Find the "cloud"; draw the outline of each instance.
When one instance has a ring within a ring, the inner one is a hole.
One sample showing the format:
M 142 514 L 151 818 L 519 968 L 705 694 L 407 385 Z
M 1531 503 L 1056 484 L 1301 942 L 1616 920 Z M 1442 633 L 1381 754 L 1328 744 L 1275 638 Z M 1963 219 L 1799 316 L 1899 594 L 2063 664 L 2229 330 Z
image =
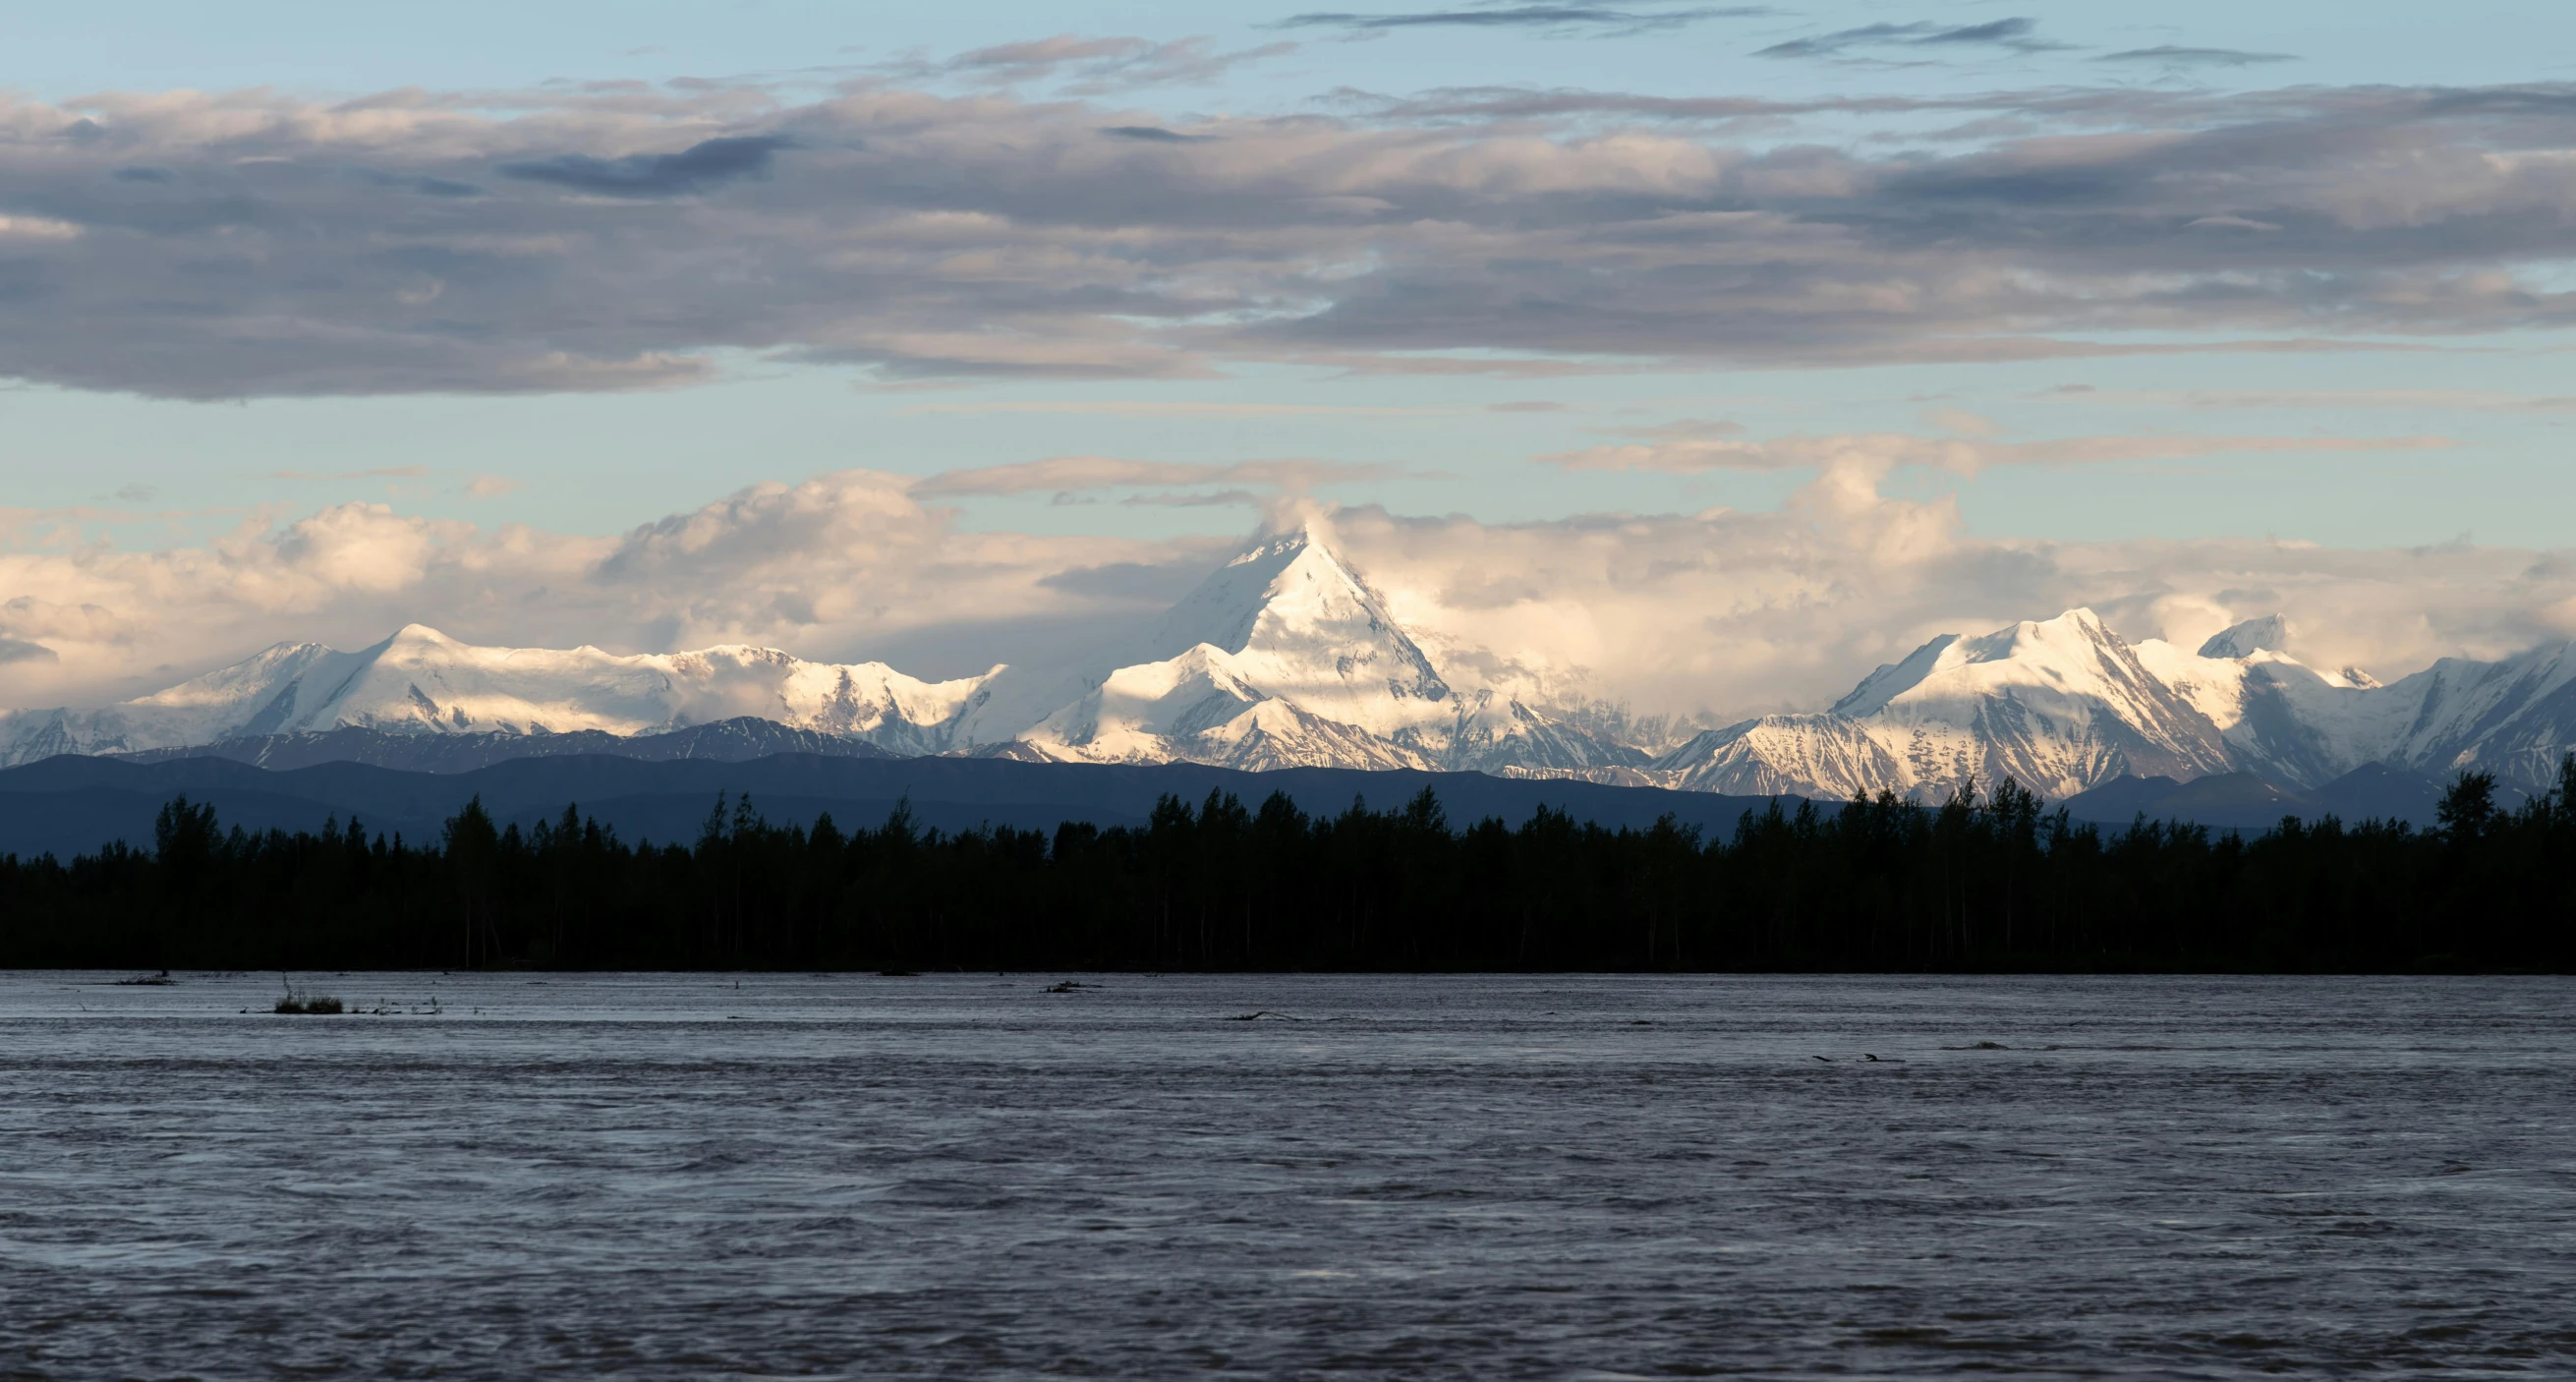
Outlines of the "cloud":
M 1883 102 L 1679 102 L 1611 93 L 1482 91 L 1327 115 L 1183 122 L 1082 100 L 935 95 L 872 82 L 796 106 L 754 87 L 471 94 L 406 92 L 326 105 L 265 92 L 108 95 L 69 106 L 0 98 L 0 206 L 76 233 L 9 237 L 0 256 L 0 378 L 176 398 L 660 389 L 715 379 L 728 359 L 838 364 L 873 380 L 1206 378 L 1243 364 L 1286 362 L 1349 372 L 1541 377 L 1626 370 L 2028 360 L 2192 350 L 2409 348 L 2576 324 L 2561 266 L 2576 255 L 2576 85 L 2195 92 L 2068 88 Z M 1973 130 L 1926 133 L 1934 109 L 1971 114 Z M 424 179 L 490 190 L 469 198 L 427 195 Z M 169 170 L 167 181 L 119 180 L 131 166 Z
M 1978 437 L 1931 437 L 1889 433 L 1782 437 L 1767 441 L 1742 441 L 1730 435 L 1733 426 L 1687 422 L 1647 432 L 1654 440 L 1541 455 L 1536 461 L 1570 470 L 1614 470 L 1689 473 L 1712 470 L 1776 470 L 1806 467 L 1859 467 L 1875 474 L 1895 466 L 1931 467 L 1969 475 L 1993 466 L 2086 464 L 2173 459 L 2223 454 L 2417 451 L 2449 448 L 2455 443 L 2443 437 L 2352 438 L 2259 436 L 2094 436 L 2023 442 L 1998 442 Z M 1955 422 L 1984 422 L 1965 415 Z
M 128 509 L 108 509 L 79 505 L 41 509 L 0 506 L 0 544 L 39 541 L 68 549 L 80 540 L 76 535 L 89 525 L 134 523 L 157 517 L 177 517 L 183 515 L 146 513 Z
M 1086 629 L 1091 621 L 1144 620 L 1161 607 L 1114 594 L 1041 584 L 1066 570 L 1193 561 L 1203 573 L 1218 557 L 1208 543 L 970 532 L 906 494 L 912 477 L 848 470 L 793 484 L 760 484 L 621 534 L 597 537 L 512 524 L 491 528 L 404 513 L 384 503 L 338 503 L 289 520 L 251 519 L 208 544 L 145 550 L 0 547 L 0 637 L 49 646 L 59 659 L 0 663 L 0 705 L 43 705 L 132 695 L 232 661 L 275 641 L 313 638 L 356 649 L 415 619 L 475 641 L 523 646 L 597 645 L 626 651 L 752 642 L 840 660 L 901 644 L 912 667 L 951 674 L 996 660 L 990 629 L 1017 621 Z
M 695 194 L 731 181 L 768 174 L 775 153 L 795 146 L 793 139 L 772 135 L 726 137 L 704 140 L 674 154 L 631 154 L 610 160 L 572 152 L 548 158 L 499 164 L 496 170 L 505 176 L 600 196 L 648 198 Z
M 1165 492 L 1129 496 L 1119 502 L 1132 506 L 1192 508 L 1207 507 L 1239 507 L 1262 508 L 1276 496 L 1246 490 L 1236 489 L 1201 493 Z
M 1960 409 L 1947 407 L 1930 410 L 1926 415 L 1926 420 L 1949 432 L 1978 437 L 1990 437 L 2002 430 L 1992 419 Z
M 2297 55 L 2221 48 L 2161 45 L 2100 55 L 2091 60 L 2098 62 L 2147 63 L 2171 67 L 2238 67 L 2296 60 Z
M 912 486 L 911 493 L 920 497 L 994 496 L 1046 491 L 1067 492 L 1099 488 L 1237 483 L 1252 483 L 1303 492 L 1317 484 L 1380 479 L 1392 473 L 1389 466 L 1295 459 L 1216 464 L 1152 462 L 1086 455 L 1056 457 L 1034 462 L 955 470 L 929 476 Z
M 1157 44 L 1138 37 L 1084 37 L 1067 33 L 1043 39 L 995 45 L 961 54 L 944 64 L 949 70 L 989 72 L 1004 80 L 1028 80 L 1052 76 L 1068 64 L 1130 61 L 1155 51 Z
M 515 492 L 524 487 L 522 482 L 512 478 L 490 475 L 478 475 L 470 479 L 465 488 L 467 495 L 474 498 L 484 498 L 497 497 Z
M 1181 134 L 1159 126 L 1143 126 L 1128 125 L 1103 127 L 1099 133 L 1115 137 L 1155 142 L 1179 143 L 1208 142 L 1211 137 Z
M 2576 553 L 2480 547 L 2466 542 L 2368 552 L 2262 539 L 2061 543 L 1971 535 L 1951 499 L 1910 500 L 1880 493 L 1881 464 L 1868 455 L 1822 467 L 1778 511 L 1586 516 L 1503 525 L 1293 502 L 1271 519 L 1323 512 L 1339 546 L 1439 659 L 1551 700 L 1622 699 L 1639 712 L 1722 719 L 1770 709 L 1815 709 L 1934 633 L 1982 631 L 2086 603 L 2130 637 L 2163 636 L 2189 646 L 2236 619 L 2286 612 L 2300 631 L 2294 656 L 2392 678 L 2446 655 L 2496 656 L 2576 629 Z M 288 638 L 359 648 L 414 619 L 485 644 L 672 650 L 738 640 L 830 660 L 882 656 L 919 675 L 954 675 L 999 661 L 1076 655 L 1148 622 L 1236 546 L 1228 540 L 1149 541 L 965 530 L 948 511 L 923 505 L 911 477 L 847 470 L 792 484 L 760 484 L 618 535 L 598 536 L 420 518 L 381 504 L 338 504 L 284 521 L 253 520 L 201 547 L 0 550 L 0 637 L 52 651 L 0 662 L 0 705 L 79 703 L 155 689 Z
M 1969 25 L 1948 25 L 1924 21 L 1904 23 L 1881 22 L 1775 44 L 1756 51 L 1755 56 L 1778 58 L 1833 58 L 1857 50 L 1892 47 L 1925 50 L 1988 47 L 2023 53 L 2063 49 L 2069 45 L 2038 38 L 2036 21 L 2018 16 Z
M 2188 648 L 2237 620 L 2283 611 L 2301 631 L 2292 653 L 2318 666 L 2361 666 L 2387 680 L 2447 655 L 2493 657 L 2576 632 L 2576 555 L 2460 545 L 2367 552 L 2253 538 L 2065 543 L 1972 536 L 1951 500 L 1910 501 L 1881 495 L 1869 466 L 1826 470 L 1774 512 L 1716 510 L 1690 515 L 1589 515 L 1542 523 L 1496 524 L 1345 508 L 1332 516 L 1335 537 L 1408 628 L 1422 628 L 1431 654 L 1558 703 L 1596 697 L 1637 711 L 1721 724 L 1762 712 L 1818 709 L 1937 633 L 1978 633 L 2087 604 L 2129 638 L 2162 637 Z
M 1219 80 L 1233 68 L 1294 52 L 1295 43 L 1277 42 L 1234 51 L 1221 50 L 1214 39 L 1202 36 L 1159 42 L 1136 37 L 1089 37 L 1067 33 L 1042 39 L 1007 43 L 974 50 L 929 68 L 909 64 L 897 70 L 916 76 L 933 72 L 971 77 L 999 86 L 1066 80 L 1066 94 L 1081 96 L 1162 86 L 1204 84 Z M 1135 130 L 1154 130 L 1169 136 L 1155 126 L 1125 126 L 1103 131 L 1137 137 Z
M 1184 597 L 1205 573 L 1200 563 L 1187 561 L 1176 564 L 1153 564 L 1126 562 L 1066 570 L 1039 579 L 1039 586 L 1085 596 L 1098 596 L 1130 601 L 1168 604 Z
M 1577 34 L 1602 37 L 1627 36 L 1723 18 L 1757 17 L 1778 13 L 1768 6 L 1701 6 L 1654 10 L 1624 9 L 1594 4 L 1501 4 L 1478 8 L 1373 13 L 1308 11 L 1273 23 L 1273 28 L 1335 28 L 1367 34 L 1418 28 L 1455 28 L 1534 31 L 1554 35 Z
M 2032 396 L 2081 396 L 2085 402 L 2125 406 L 2206 409 L 2321 409 L 2382 408 L 2484 412 L 2576 412 L 2576 396 L 2542 396 L 2491 390 L 2437 389 L 2104 390 L 2082 385 L 2061 385 Z
M 72 222 L 34 216 L 0 215 L 0 240 L 67 241 L 78 239 L 84 230 L 81 226 Z
M 997 400 L 919 405 L 902 410 L 905 414 L 1056 414 L 1131 417 L 1402 416 L 1442 415 L 1455 411 L 1447 408 L 1394 405 L 1346 405 L 1235 401 L 1070 399 L 1062 400 Z
M 0 664 L 31 662 L 55 663 L 59 661 L 58 655 L 51 649 L 37 643 L 0 636 Z

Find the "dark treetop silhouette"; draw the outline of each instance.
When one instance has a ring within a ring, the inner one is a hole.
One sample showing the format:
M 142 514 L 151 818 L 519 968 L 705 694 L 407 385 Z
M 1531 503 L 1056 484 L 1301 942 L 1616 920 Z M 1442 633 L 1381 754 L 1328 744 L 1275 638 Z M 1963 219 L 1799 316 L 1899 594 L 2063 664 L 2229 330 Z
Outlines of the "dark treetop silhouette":
M 354 822 L 296 834 L 224 831 L 211 808 L 175 799 L 161 812 L 151 851 L 116 845 L 71 860 L 0 858 L 0 964 L 19 966 L 248 967 L 1020 968 L 1463 970 L 1621 969 L 1764 970 L 2567 968 L 2576 963 L 2576 756 L 2553 789 L 2505 811 L 2484 774 L 2465 774 L 2446 792 L 2438 828 L 2289 820 L 2257 837 L 2142 821 L 2113 833 L 2068 819 L 2010 781 L 1927 808 L 1891 798 L 1750 814 L 1723 840 L 1672 823 L 1611 831 L 1544 808 L 1517 826 L 1490 817 L 1458 830 L 1428 789 L 1400 808 L 1310 816 L 1281 794 L 1252 809 L 1219 792 L 1196 807 L 1167 795 L 1143 827 L 923 831 L 903 807 L 874 828 L 769 823 L 748 799 L 718 800 L 694 844 L 627 843 L 568 805 L 556 822 L 499 830 L 478 799 L 450 818 L 436 843 L 389 839 Z

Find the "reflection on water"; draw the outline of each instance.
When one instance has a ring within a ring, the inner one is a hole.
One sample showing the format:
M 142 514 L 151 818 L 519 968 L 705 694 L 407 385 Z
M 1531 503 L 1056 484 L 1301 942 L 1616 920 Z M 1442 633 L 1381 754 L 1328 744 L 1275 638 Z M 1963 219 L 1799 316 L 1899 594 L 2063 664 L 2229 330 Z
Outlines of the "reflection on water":
M 2576 1365 L 2576 984 L 2561 980 L 1106 977 L 1050 992 L 1060 976 L 295 976 L 366 1013 L 272 1016 L 280 977 L 180 975 L 172 986 L 114 986 L 111 975 L 0 975 L 0 1375 L 1254 1376 L 1575 1377 L 1825 1373 L 1899 1377 L 1971 1370 L 2196 1377 L 2368 1370 L 2563 1377 Z

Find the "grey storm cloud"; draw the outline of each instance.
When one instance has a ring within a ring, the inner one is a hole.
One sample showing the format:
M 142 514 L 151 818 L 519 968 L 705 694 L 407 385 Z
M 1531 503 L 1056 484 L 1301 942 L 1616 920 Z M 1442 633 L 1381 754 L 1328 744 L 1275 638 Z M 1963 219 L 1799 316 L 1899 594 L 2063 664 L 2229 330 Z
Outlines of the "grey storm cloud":
M 1123 125 L 1102 127 L 1100 133 L 1118 138 L 1173 143 L 1207 142 L 1211 136 L 1183 134 L 1160 126 Z
M 724 183 L 768 173 L 775 153 L 794 146 L 793 140 L 773 135 L 709 138 L 676 153 L 631 155 L 610 159 L 577 153 L 500 164 L 496 170 L 508 177 L 549 184 L 599 195 L 622 197 L 662 197 L 695 194 Z M 425 178 L 423 190 L 439 195 L 453 195 L 443 189 L 456 188 L 471 194 L 471 185 Z
M 2092 61 L 2151 64 L 2182 67 L 2187 66 L 2237 67 L 2297 60 L 2294 54 L 2249 51 L 2221 48 L 2163 45 L 2099 55 Z
M 2011 17 L 1970 25 L 1952 25 L 1923 21 L 1904 23 L 1882 22 L 1779 43 L 1756 51 L 1755 56 L 1782 58 L 1835 57 L 1854 50 L 1894 46 L 1918 49 L 1992 47 L 2027 53 L 2060 49 L 2068 46 L 2037 37 L 2035 20 L 2024 17 Z
M 98 97 L 71 108 L 0 98 L 0 378 L 172 397 L 645 389 L 709 380 L 728 355 L 839 364 L 885 379 L 1203 377 L 1241 361 L 1299 361 L 1353 371 L 1490 372 L 2018 359 L 2188 348 L 2348 348 L 2576 323 L 2562 270 L 2576 246 L 2576 85 L 2193 92 L 2055 87 L 2021 94 L 1786 103 L 1507 89 L 1441 93 L 1327 116 L 1176 122 L 1083 100 L 940 95 L 864 83 L 824 101 L 787 105 L 755 87 L 512 94 L 505 102 L 410 92 L 332 106 L 261 92 Z M 1808 116 L 1829 117 L 1836 141 L 1799 132 Z

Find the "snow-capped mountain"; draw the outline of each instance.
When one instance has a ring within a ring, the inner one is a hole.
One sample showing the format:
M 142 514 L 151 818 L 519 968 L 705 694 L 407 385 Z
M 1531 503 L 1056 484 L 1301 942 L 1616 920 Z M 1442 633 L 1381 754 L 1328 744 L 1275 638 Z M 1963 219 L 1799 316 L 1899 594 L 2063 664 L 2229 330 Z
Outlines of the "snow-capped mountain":
M 115 753 L 204 745 L 256 737 L 364 728 L 403 733 L 651 733 L 747 716 L 870 742 L 897 753 L 934 753 L 947 747 L 945 731 L 985 678 L 926 684 L 878 663 L 839 665 L 808 663 L 774 650 L 735 645 L 675 654 L 620 656 L 589 647 L 557 650 L 475 647 L 413 624 L 366 650 L 343 653 L 318 644 L 280 644 L 245 661 L 145 697 L 97 709 L 0 712 L 0 763 L 14 764 L 62 753 Z
M 1915 796 L 1943 793 L 1970 776 L 1990 784 L 2007 775 L 2049 797 L 2065 797 L 2127 775 L 2181 779 L 2248 771 L 2290 788 L 2317 788 L 2369 763 L 2388 763 L 2440 777 L 2473 768 L 2491 771 L 2510 786 L 2545 787 L 2576 742 L 2576 645 L 2540 649 L 2494 664 L 2452 659 L 2384 687 L 2353 671 L 2319 672 L 2279 651 L 2288 630 L 2278 615 L 2240 623 L 2188 653 L 2159 640 L 2126 641 L 2085 608 L 1974 638 L 1936 637 L 1901 662 L 1879 668 L 1824 714 L 1771 716 L 1705 732 L 1653 761 L 1648 773 L 1675 786 L 1729 793 L 1785 793 L 1838 798 L 1888 791 Z
M 1888 789 L 1904 794 L 1974 778 L 1990 783 L 2008 775 L 2048 796 L 2064 796 L 2126 773 L 2189 779 L 2235 767 L 2220 724 L 2149 665 L 2164 659 L 2164 644 L 2140 651 L 2104 626 L 2092 611 L 2079 609 L 2044 622 L 2026 622 L 1977 638 L 1935 637 L 1901 662 L 1878 668 L 1823 715 L 1771 717 L 1705 733 L 1658 759 L 1654 767 L 1678 774 L 1677 784 L 1705 790 L 1795 791 L 1844 797 Z
M 1152 626 L 1143 640 L 1143 660 L 1116 668 L 1018 738 L 1049 758 L 1118 762 L 1192 760 L 1246 767 L 1295 766 L 1323 760 L 1369 767 L 1432 767 L 1427 737 L 1455 718 L 1453 693 L 1412 640 L 1387 615 L 1375 595 L 1326 547 L 1302 532 L 1264 542 L 1222 567 Z
M 2248 772 L 2289 789 L 2314 788 L 2375 762 L 2437 777 L 2479 766 L 2524 789 L 2545 787 L 2576 738 L 2576 645 L 2542 648 L 2491 664 L 2449 659 L 2384 687 L 2355 671 L 2319 672 L 2284 653 L 2290 631 L 2278 616 L 2242 622 L 2189 652 L 2157 640 L 2126 641 L 2085 608 L 1973 637 L 1946 634 L 1868 676 L 1825 712 L 1758 717 L 1649 750 L 1620 727 L 1648 725 L 1588 708 L 1530 703 L 1528 682 L 1491 683 L 1480 670 L 1508 661 L 1406 629 L 1317 526 L 1265 538 L 1219 569 L 1133 642 L 1068 668 L 997 667 L 981 676 L 927 683 L 879 663 L 825 664 L 742 645 L 654 655 L 474 647 L 415 624 L 358 653 L 290 643 L 153 695 L 98 709 L 0 712 L 0 765 L 67 753 L 131 753 L 258 742 L 261 752 L 324 753 L 333 735 L 360 730 L 380 756 L 389 736 L 477 736 L 472 759 L 506 754 L 511 736 L 658 735 L 748 718 L 904 755 L 968 753 L 1075 762 L 1465 769 L 1753 794 L 1945 796 L 1960 780 L 2012 778 L 2057 799 L 2127 776 L 2181 780 Z
M 152 695 L 98 709 L 0 712 L 0 766 L 65 753 L 132 753 L 355 729 L 397 734 L 483 735 L 658 734 L 747 716 L 872 744 L 899 755 L 976 752 L 1068 761 L 1121 762 L 1193 761 L 1247 768 L 1326 766 L 1580 770 L 1643 765 L 1648 755 L 1482 687 L 1454 688 L 1359 577 L 1312 527 L 1267 539 L 1218 570 L 1128 648 L 1074 669 L 997 667 L 978 677 L 927 683 L 879 663 L 815 664 L 775 650 L 736 645 L 669 654 L 475 647 L 416 624 L 361 652 L 290 643 Z
M 1487 690 L 1454 688 L 1362 579 L 1310 527 L 1263 542 L 1217 571 L 1155 624 L 1143 639 L 1144 660 L 1112 669 L 1014 740 L 1023 751 L 1060 760 L 1116 762 L 1193 761 L 1236 767 L 1343 766 L 1434 768 L 1516 767 L 1574 769 L 1643 764 L 1646 756 Z

